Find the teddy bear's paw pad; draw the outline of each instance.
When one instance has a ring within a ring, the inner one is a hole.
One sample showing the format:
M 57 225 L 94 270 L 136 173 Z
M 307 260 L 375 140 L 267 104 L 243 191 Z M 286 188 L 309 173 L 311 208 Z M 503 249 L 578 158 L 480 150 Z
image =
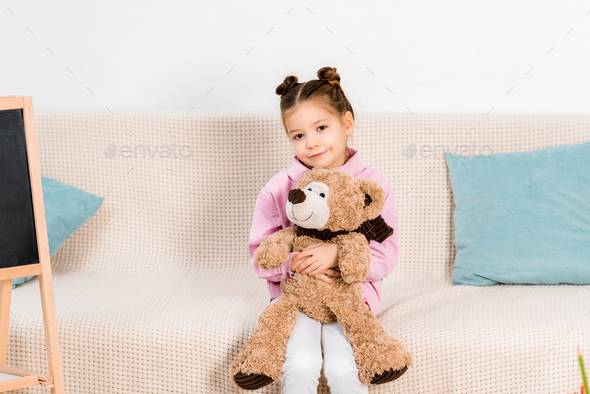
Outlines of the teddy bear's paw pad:
M 273 379 L 266 375 L 262 374 L 246 374 L 239 372 L 234 377 L 235 381 L 240 388 L 247 390 L 256 390 L 269 384 L 273 382 Z
M 403 368 L 396 370 L 390 369 L 380 374 L 375 375 L 370 383 L 375 385 L 382 384 L 392 381 L 402 376 L 406 371 L 408 367 L 404 366 Z

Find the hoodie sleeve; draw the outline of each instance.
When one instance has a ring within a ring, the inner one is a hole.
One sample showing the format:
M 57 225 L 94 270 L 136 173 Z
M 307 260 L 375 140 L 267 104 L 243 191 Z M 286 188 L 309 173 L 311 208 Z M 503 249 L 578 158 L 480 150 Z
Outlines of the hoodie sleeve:
M 296 252 L 290 252 L 289 257 L 280 267 L 272 270 L 261 268 L 255 264 L 254 259 L 255 250 L 259 247 L 263 239 L 271 235 L 282 228 L 275 200 L 271 193 L 265 188 L 263 188 L 256 201 L 253 219 L 249 237 L 248 248 L 253 272 L 256 277 L 274 282 L 278 282 L 284 279 L 292 277 L 294 273 L 290 271 L 291 259 Z
M 383 279 L 390 275 L 393 270 L 397 265 L 399 261 L 399 242 L 398 219 L 395 204 L 395 198 L 389 183 L 385 182 L 382 185 L 386 191 L 386 197 L 384 206 L 381 215 L 388 225 L 393 228 L 394 232 L 382 244 L 372 239 L 369 243 L 371 251 L 371 262 L 369 274 L 363 282 L 369 282 L 378 281 Z

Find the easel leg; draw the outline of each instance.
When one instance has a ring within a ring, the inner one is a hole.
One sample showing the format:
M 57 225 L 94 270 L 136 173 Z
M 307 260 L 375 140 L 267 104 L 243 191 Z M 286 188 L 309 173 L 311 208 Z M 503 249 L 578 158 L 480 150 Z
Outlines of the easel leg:
M 7 360 L 8 331 L 9 329 L 10 305 L 11 301 L 12 279 L 8 279 L 1 281 L 0 290 L 0 361 L 0 366 L 6 366 Z M 2 394 L 5 392 L 0 392 Z
M 10 305 L 11 302 L 12 278 L 1 281 L 0 307 L 1 305 L 0 316 L 0 366 L 6 366 L 7 358 L 8 331 L 9 329 Z
M 64 387 L 62 363 L 57 326 L 56 310 L 51 274 L 50 272 L 38 275 L 40 288 L 43 314 L 44 318 L 45 336 L 46 342 L 49 373 L 53 378 L 53 386 L 51 389 L 51 394 L 65 394 Z

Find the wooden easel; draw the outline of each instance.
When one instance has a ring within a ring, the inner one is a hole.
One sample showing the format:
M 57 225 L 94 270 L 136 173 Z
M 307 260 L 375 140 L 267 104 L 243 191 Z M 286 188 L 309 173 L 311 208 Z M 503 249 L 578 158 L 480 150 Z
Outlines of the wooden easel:
M 51 394 L 65 394 L 61 355 L 59 346 L 56 313 L 51 271 L 50 258 L 39 161 L 32 102 L 31 97 L 19 96 L 1 96 L 0 101 L 0 111 L 22 109 L 22 116 L 24 123 L 24 131 L 26 142 L 26 152 L 35 229 L 36 241 L 38 256 L 38 264 L 23 263 L 8 267 L 0 267 L 0 394 L 6 391 L 41 385 L 51 389 Z M 42 374 L 6 366 L 7 358 L 8 336 L 12 282 L 13 278 L 18 278 L 37 275 L 39 280 L 46 344 L 49 374 Z M 0 199 L 4 196 L 0 190 Z

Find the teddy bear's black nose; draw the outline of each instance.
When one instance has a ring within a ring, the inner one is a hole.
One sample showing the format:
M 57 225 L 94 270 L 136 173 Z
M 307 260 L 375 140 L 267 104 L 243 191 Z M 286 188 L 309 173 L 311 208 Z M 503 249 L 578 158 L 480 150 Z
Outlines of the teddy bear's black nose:
M 297 189 L 292 189 L 289 193 L 288 197 L 288 201 L 292 203 L 292 204 L 296 204 L 301 203 L 305 201 L 306 197 L 305 193 L 300 189 L 296 188 Z

